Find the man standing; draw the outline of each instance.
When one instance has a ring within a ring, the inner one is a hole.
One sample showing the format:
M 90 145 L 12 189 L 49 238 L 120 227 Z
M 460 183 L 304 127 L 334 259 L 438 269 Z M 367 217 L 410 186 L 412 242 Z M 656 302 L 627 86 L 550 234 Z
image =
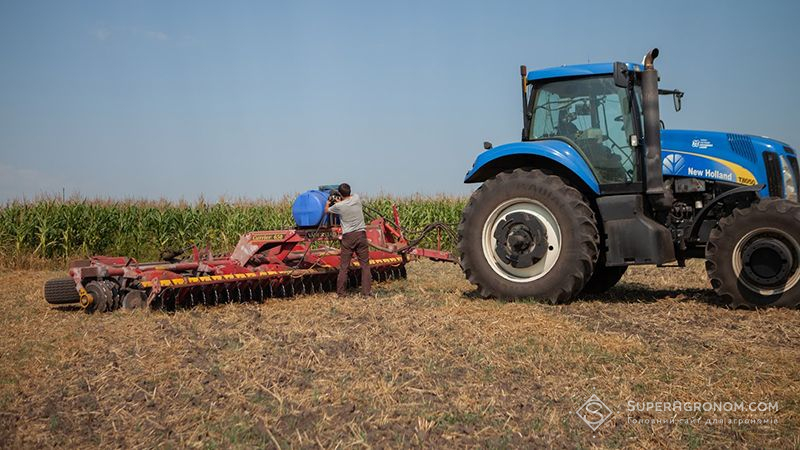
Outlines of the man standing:
M 348 183 L 343 183 L 338 186 L 338 191 L 342 199 L 334 203 L 333 199 L 329 199 L 325 207 L 325 213 L 334 213 L 339 215 L 342 229 L 340 266 L 337 281 L 337 295 L 342 296 L 346 295 L 345 287 L 349 268 L 353 252 L 357 256 L 361 269 L 361 295 L 368 298 L 371 294 L 371 274 L 369 264 L 369 246 L 366 235 L 366 228 L 361 201 L 358 195 L 351 193 L 351 188 Z

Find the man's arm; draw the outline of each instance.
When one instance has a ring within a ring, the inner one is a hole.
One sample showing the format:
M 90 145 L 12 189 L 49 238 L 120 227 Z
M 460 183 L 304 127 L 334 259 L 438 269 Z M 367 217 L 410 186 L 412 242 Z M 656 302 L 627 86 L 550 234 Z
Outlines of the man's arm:
M 336 206 L 336 204 L 332 204 L 330 200 L 330 199 L 325 203 L 324 212 L 325 214 L 332 213 L 338 213 Z

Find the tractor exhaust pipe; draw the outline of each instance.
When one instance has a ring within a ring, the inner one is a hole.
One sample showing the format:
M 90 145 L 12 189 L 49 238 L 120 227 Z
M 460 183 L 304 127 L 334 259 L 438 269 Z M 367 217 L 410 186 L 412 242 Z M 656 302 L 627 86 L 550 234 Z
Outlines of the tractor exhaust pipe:
M 645 69 L 641 75 L 642 101 L 642 110 L 644 118 L 644 136 L 646 150 L 645 159 L 645 170 L 646 192 L 653 206 L 658 209 L 669 209 L 672 205 L 672 200 L 664 188 L 661 141 L 660 136 L 661 125 L 659 112 L 658 73 L 653 64 L 659 53 L 658 49 L 654 47 L 644 58 L 643 62 Z
M 653 69 L 654 69 L 654 65 L 653 64 L 654 60 L 658 57 L 659 53 L 658 47 L 651 50 L 651 51 L 646 54 L 643 60 L 643 66 L 644 64 L 646 70 Z
M 530 116 L 528 112 L 527 80 L 527 67 L 524 65 L 520 65 L 520 70 L 522 90 L 522 102 L 523 120 L 522 141 L 528 140 L 528 136 L 530 127 Z

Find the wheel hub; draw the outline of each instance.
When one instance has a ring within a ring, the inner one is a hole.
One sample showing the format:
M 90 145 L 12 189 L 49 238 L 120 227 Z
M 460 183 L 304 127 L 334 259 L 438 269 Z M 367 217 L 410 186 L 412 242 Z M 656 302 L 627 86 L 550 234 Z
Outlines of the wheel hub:
M 793 254 L 789 247 L 781 240 L 771 237 L 764 237 L 756 239 L 744 248 L 742 255 L 743 269 L 744 275 L 756 283 L 765 287 L 774 287 L 784 284 L 787 280 L 795 263 Z
M 525 268 L 530 267 L 539 262 L 546 254 L 548 250 L 547 232 L 544 226 L 534 215 L 523 212 L 515 212 L 505 217 L 498 225 L 494 234 L 496 241 L 495 252 L 501 260 L 515 268 Z

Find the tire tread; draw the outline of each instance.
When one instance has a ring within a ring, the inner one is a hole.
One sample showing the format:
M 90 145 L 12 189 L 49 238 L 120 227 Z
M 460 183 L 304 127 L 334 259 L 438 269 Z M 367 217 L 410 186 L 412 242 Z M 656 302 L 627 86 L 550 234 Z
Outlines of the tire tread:
M 576 189 L 570 186 L 560 177 L 537 170 L 516 169 L 500 173 L 483 183 L 471 196 L 464 210 L 458 229 L 460 264 L 468 281 L 475 286 L 480 297 L 503 297 L 503 293 L 492 290 L 484 280 L 479 279 L 478 272 L 473 268 L 476 263 L 473 259 L 483 257 L 474 255 L 466 248 L 465 238 L 467 231 L 467 222 L 478 206 L 481 199 L 487 196 L 491 197 L 506 184 L 512 183 L 521 178 L 556 187 L 554 191 L 566 205 L 567 210 L 574 211 L 574 217 L 578 218 L 578 246 L 580 250 L 577 263 L 570 273 L 563 276 L 564 282 L 559 289 L 545 295 L 544 299 L 554 303 L 561 303 L 573 299 L 581 290 L 590 277 L 598 257 L 599 237 L 593 211 L 585 197 Z
M 75 281 L 69 277 L 63 277 L 49 280 L 45 282 L 44 289 L 44 295 L 45 299 L 48 303 L 57 305 L 79 303 L 80 299 L 76 287 Z
M 746 220 L 754 214 L 764 215 L 777 214 L 794 214 L 793 218 L 798 222 L 797 226 L 800 230 L 800 205 L 778 198 L 766 198 L 745 208 L 734 209 L 732 213 L 720 220 L 716 227 L 712 229 L 706 248 L 706 257 L 705 268 L 712 287 L 724 303 L 735 309 L 740 308 L 753 309 L 766 306 L 797 306 L 800 302 L 800 294 L 797 298 L 779 299 L 775 304 L 758 304 L 747 298 L 739 287 L 734 275 L 725 271 L 728 266 L 724 260 L 730 256 L 720 248 L 720 244 L 736 239 L 733 235 L 740 226 L 741 221 Z M 752 299 L 759 294 L 747 292 Z M 796 286 L 792 290 L 800 289 L 800 287 Z

